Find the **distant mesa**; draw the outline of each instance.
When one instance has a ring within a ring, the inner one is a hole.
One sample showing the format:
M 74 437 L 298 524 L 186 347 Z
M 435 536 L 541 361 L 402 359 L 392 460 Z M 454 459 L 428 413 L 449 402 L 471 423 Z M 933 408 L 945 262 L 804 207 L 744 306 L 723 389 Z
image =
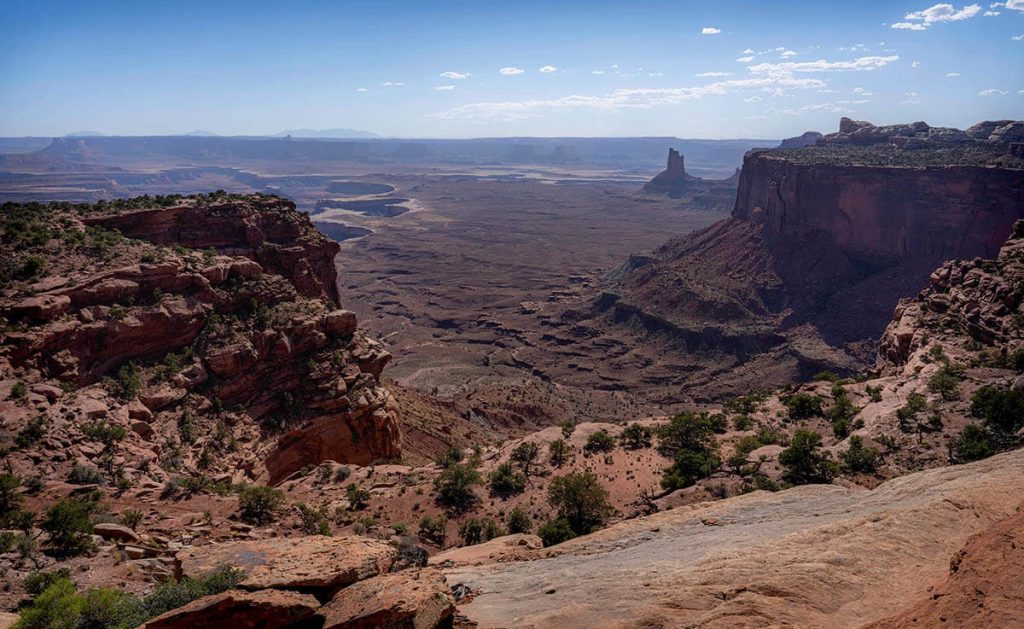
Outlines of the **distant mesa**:
M 209 131 L 203 130 L 195 130 L 181 134 L 181 135 L 189 137 L 220 137 L 220 135 Z
M 107 134 L 95 131 L 79 131 L 67 133 L 64 137 L 72 138 L 79 137 L 106 137 Z
M 285 130 L 272 135 L 271 137 L 283 137 L 329 139 L 373 139 L 382 137 L 374 133 L 360 130 L 344 128 L 333 128 L 329 129 L 318 130 L 310 129 L 301 129 Z
M 643 187 L 642 192 L 646 194 L 666 196 L 673 198 L 680 198 L 685 194 L 693 189 L 695 185 L 703 183 L 702 179 L 687 174 L 685 168 L 685 157 L 673 148 L 669 148 L 666 168 Z
M 739 181 L 740 169 L 736 169 L 730 177 L 723 179 L 705 179 L 693 176 L 686 172 L 684 155 L 670 147 L 665 170 L 656 176 L 641 189 L 640 194 L 646 196 L 658 196 L 681 200 L 691 207 L 698 209 L 725 211 L 730 209 L 735 198 L 735 192 Z
M 785 139 L 784 139 L 777 148 L 784 149 L 801 148 L 814 145 L 823 137 L 822 133 L 815 131 L 808 131 L 799 136 Z

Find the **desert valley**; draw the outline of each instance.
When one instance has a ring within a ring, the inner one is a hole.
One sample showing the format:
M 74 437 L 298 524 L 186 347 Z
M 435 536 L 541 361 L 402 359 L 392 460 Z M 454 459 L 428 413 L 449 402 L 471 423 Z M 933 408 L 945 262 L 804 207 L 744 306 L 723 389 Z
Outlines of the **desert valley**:
M 602 95 L 552 97 L 543 86 L 527 100 L 473 102 L 406 116 L 409 100 L 390 96 L 352 116 L 420 125 L 407 139 L 345 129 L 293 129 L 274 134 L 2 133 L 0 162 L 0 629 L 312 629 L 796 627 L 1024 627 L 1024 119 L 1002 115 L 953 127 L 906 121 L 926 99 L 908 91 L 878 125 L 852 114 L 877 96 L 861 86 L 831 105 L 778 108 L 798 94 L 838 92 L 825 73 L 879 74 L 900 58 L 892 47 L 968 20 L 1024 15 L 1014 0 L 989 7 L 938 4 L 885 27 L 899 42 L 838 47 L 851 61 L 810 61 L 813 47 L 746 49 L 738 59 L 750 77 L 715 70 L 694 74 L 713 83 L 696 87 L 618 87 Z M 503 66 L 490 73 L 500 80 L 657 81 L 663 72 L 614 63 L 593 68 Z M 226 125 L 290 110 L 317 117 L 279 92 L 276 100 L 217 110 L 216 97 L 193 106 Z M 646 129 L 666 111 L 695 108 L 679 135 L 549 133 L 549 115 L 571 128 Z M 432 99 L 490 86 L 479 72 L 442 71 Z M 716 140 L 717 104 L 758 109 Z M 0 129 L 32 129 L 33 112 L 8 105 Z M 391 80 L 347 89 L 351 99 L 409 86 Z M 734 32 L 703 25 L 693 54 Z M 121 112 L 154 111 L 177 122 L 185 113 L 148 103 Z M 827 113 L 828 128 L 781 134 L 808 117 L 819 123 Z M 382 25 L 389 16 L 343 3 L 352 14 Z M 0 59 L 34 60 L 15 39 Z M 89 122 L 60 107 L 60 120 Z M 294 58 L 320 58 L 301 46 Z M 167 77 L 189 64 L 176 58 Z

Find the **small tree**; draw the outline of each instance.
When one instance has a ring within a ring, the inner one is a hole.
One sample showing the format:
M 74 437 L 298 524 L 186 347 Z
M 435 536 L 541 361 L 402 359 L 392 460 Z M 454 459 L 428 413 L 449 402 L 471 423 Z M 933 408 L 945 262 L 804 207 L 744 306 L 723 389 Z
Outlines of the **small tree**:
M 844 469 L 849 472 L 873 473 L 876 471 L 880 453 L 877 448 L 869 447 L 864 447 L 863 440 L 860 436 L 855 435 L 850 437 L 849 442 L 849 447 L 842 455 L 842 465 Z
M 52 552 L 59 557 L 69 557 L 84 554 L 93 550 L 93 545 L 90 537 L 93 531 L 91 516 L 98 507 L 98 502 L 86 499 L 68 499 L 57 502 L 47 510 L 41 527 L 48 535 L 48 544 Z
M 804 392 L 800 392 L 782 398 L 782 402 L 787 408 L 791 419 L 797 421 L 822 416 L 822 399 L 816 395 Z
M 557 511 L 560 517 L 564 518 L 577 535 L 589 533 L 602 526 L 613 511 L 608 499 L 608 493 L 600 484 L 596 475 L 591 472 L 569 474 L 553 478 L 549 487 L 548 498 L 549 502 Z
M 357 487 L 354 483 L 350 483 L 346 488 L 346 496 L 349 502 L 349 508 L 353 511 L 360 511 L 366 508 L 369 504 L 371 498 L 371 494 L 368 490 Z
M 653 431 L 649 428 L 634 422 L 634 423 L 624 429 L 621 434 L 620 438 L 622 445 L 625 449 L 633 450 L 650 447 L 652 444 L 652 437 Z
M 471 518 L 466 520 L 460 525 L 459 530 L 460 535 L 468 546 L 488 541 L 505 534 L 503 529 L 491 519 L 481 519 Z
M 541 526 L 538 530 L 538 534 L 541 538 L 545 547 L 554 545 L 576 537 L 576 533 L 574 532 L 567 519 L 561 517 L 550 521 Z
M 481 483 L 482 479 L 481 474 L 469 464 L 463 463 L 455 463 L 445 468 L 435 481 L 435 489 L 437 493 L 437 499 L 441 504 L 454 509 L 466 509 L 478 499 L 472 487 Z
M 243 520 L 259 525 L 267 525 L 276 519 L 285 499 L 284 494 L 278 490 L 264 485 L 248 485 L 239 491 L 239 514 Z
M 972 398 L 970 410 L 972 415 L 977 418 L 982 419 L 991 430 L 1004 435 L 1013 435 L 1024 426 L 1024 390 L 999 388 L 995 386 L 987 385 L 977 390 Z
M 516 446 L 511 455 L 511 460 L 517 464 L 524 474 L 528 477 L 530 474 L 531 467 L 537 459 L 540 451 L 539 444 L 535 442 L 523 442 Z
M 445 542 L 448 523 L 448 519 L 443 515 L 439 515 L 435 517 L 425 516 L 420 520 L 418 533 L 420 537 L 436 544 L 443 549 Z
M 527 478 L 525 474 L 517 468 L 509 461 L 498 466 L 489 474 L 488 481 L 491 492 L 497 495 L 506 496 L 520 493 L 525 490 L 527 483 Z
M 958 388 L 963 379 L 963 375 L 960 370 L 947 363 L 939 367 L 929 380 L 928 385 L 929 390 L 936 393 L 939 393 L 944 400 L 956 400 L 959 396 Z
M 659 449 L 667 456 L 673 457 L 674 461 L 673 465 L 665 470 L 661 483 L 663 488 L 671 490 L 690 486 L 714 473 L 721 465 L 718 442 L 715 436 L 713 423 L 709 417 L 703 414 L 683 413 L 672 418 L 659 432 Z
M 821 451 L 821 436 L 814 432 L 809 430 L 798 430 L 794 435 L 788 447 L 779 454 L 779 462 L 784 468 L 783 478 L 793 484 L 829 483 L 835 472 L 835 465 L 826 454 Z
M 615 447 L 615 440 L 606 430 L 602 429 L 591 434 L 588 438 L 584 448 L 588 452 L 596 453 L 601 452 L 611 452 Z
M 988 458 L 996 453 L 997 449 L 994 436 L 990 430 L 984 426 L 973 424 L 968 424 L 957 438 L 952 441 L 949 446 L 949 461 L 954 464 L 961 464 Z
M 512 509 L 506 517 L 506 527 L 509 534 L 525 533 L 529 533 L 532 528 L 532 520 L 525 510 L 517 506 Z
M 549 463 L 556 467 L 561 467 L 567 460 L 569 452 L 569 448 L 566 442 L 562 439 L 556 439 L 549 444 Z

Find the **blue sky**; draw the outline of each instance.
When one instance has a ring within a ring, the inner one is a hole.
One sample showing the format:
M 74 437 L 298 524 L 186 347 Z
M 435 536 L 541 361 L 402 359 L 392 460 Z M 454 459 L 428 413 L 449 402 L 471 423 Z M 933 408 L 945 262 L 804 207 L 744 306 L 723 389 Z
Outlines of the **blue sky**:
M 420 137 L 668 135 L 705 138 L 780 137 L 812 129 L 832 131 L 844 115 L 881 124 L 919 120 L 935 125 L 964 127 L 983 119 L 1024 117 L 1024 1 L 939 4 L 929 1 L 661 1 L 367 1 L 214 2 L 0 0 L 0 135 L 58 135 L 87 129 L 112 134 L 169 134 L 201 129 L 227 135 L 272 133 L 288 128 L 354 127 L 387 136 Z

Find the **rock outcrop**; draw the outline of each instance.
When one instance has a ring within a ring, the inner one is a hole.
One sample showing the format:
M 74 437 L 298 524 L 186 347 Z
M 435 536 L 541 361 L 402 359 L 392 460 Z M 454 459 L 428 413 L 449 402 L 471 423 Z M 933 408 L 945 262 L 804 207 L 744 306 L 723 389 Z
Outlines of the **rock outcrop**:
M 981 122 L 965 130 L 942 127 L 933 127 L 922 121 L 906 124 L 889 125 L 880 127 L 865 121 L 856 121 L 845 117 L 840 120 L 839 132 L 819 137 L 817 143 L 822 146 L 870 146 L 886 144 L 905 149 L 944 148 L 981 143 L 1005 144 L 1024 140 L 1024 121 L 1005 120 Z M 796 146 L 783 148 L 797 148 Z
M 201 598 L 188 604 L 165 613 L 143 624 L 139 629 L 190 629 L 196 627 L 215 629 L 284 629 L 297 627 L 313 618 L 319 605 L 318 601 L 312 596 L 295 592 L 268 590 L 250 592 L 230 590 L 226 592 Z
M 324 297 L 338 304 L 334 258 L 340 249 L 339 245 L 316 231 L 307 215 L 297 212 L 293 203 L 278 197 L 248 197 L 200 205 L 187 202 L 167 207 L 149 208 L 104 214 L 101 206 L 100 215 L 83 218 L 84 224 L 117 230 L 126 237 L 144 240 L 160 245 L 176 245 L 202 250 L 211 248 L 224 255 L 243 256 L 258 262 L 269 272 L 284 276 L 306 297 Z
M 827 368 L 840 372 L 869 364 L 874 354 L 871 345 L 884 329 L 899 298 L 917 293 L 937 266 L 950 258 L 994 257 L 1017 219 L 1024 218 L 1024 162 L 1002 161 L 1000 143 L 990 139 L 1012 136 L 1016 123 L 986 123 L 961 134 L 987 137 L 950 150 L 930 147 L 911 150 L 862 138 L 904 137 L 912 131 L 936 138 L 948 135 L 919 124 L 880 128 L 844 120 L 840 135 L 860 139 L 798 149 L 755 150 L 745 157 L 732 216 L 706 229 L 672 241 L 656 250 L 648 263 L 612 275 L 613 283 L 593 301 L 592 313 L 670 341 L 669 345 L 736 356 L 742 361 L 772 351 L 770 370 L 745 379 L 742 364 L 728 374 L 741 388 L 778 386 Z M 690 384 L 703 369 L 693 365 L 687 378 Z
M 455 608 L 454 599 L 441 572 L 432 568 L 406 570 L 361 581 L 342 590 L 319 611 L 325 618 L 323 629 L 415 629 L 451 626 Z
M 12 399 L 4 402 L 4 429 L 15 434 L 40 414 L 52 425 L 51 437 L 75 440 L 82 426 L 66 418 L 113 419 L 129 431 L 133 459 L 122 462 L 129 468 L 148 467 L 170 443 L 177 443 L 184 460 L 244 477 L 275 483 L 302 468 L 326 460 L 364 464 L 401 456 L 396 402 L 379 380 L 390 356 L 379 343 L 362 335 L 353 312 L 337 308 L 335 257 L 337 245 L 316 232 L 309 221 L 287 201 L 255 194 L 250 197 L 183 198 L 166 208 L 146 199 L 79 210 L 67 207 L 25 209 L 32 229 L 45 235 L 56 223 L 67 223 L 70 245 L 52 238 L 25 251 L 43 262 L 45 275 L 12 285 L 0 298 L 0 312 L 10 325 L 0 337 L 0 380 L 13 384 L 15 377 L 44 392 L 33 409 Z M 17 465 L 38 465 L 45 460 L 60 468 L 100 455 L 84 448 L 49 447 L 11 454 Z M 218 446 L 198 435 L 216 429 Z M 239 440 L 252 440 L 245 450 L 225 447 Z M 79 388 L 79 395 L 61 397 L 61 391 Z
M 691 176 L 686 172 L 684 156 L 670 147 L 667 162 L 666 169 L 657 175 L 641 189 L 640 194 L 645 195 L 680 199 L 687 205 L 701 209 L 724 211 L 731 204 L 738 177 L 738 172 L 728 179 L 712 180 Z
M 798 136 L 784 139 L 780 144 L 778 148 L 784 149 L 801 148 L 814 145 L 824 136 L 820 132 L 814 131 L 808 131 Z

